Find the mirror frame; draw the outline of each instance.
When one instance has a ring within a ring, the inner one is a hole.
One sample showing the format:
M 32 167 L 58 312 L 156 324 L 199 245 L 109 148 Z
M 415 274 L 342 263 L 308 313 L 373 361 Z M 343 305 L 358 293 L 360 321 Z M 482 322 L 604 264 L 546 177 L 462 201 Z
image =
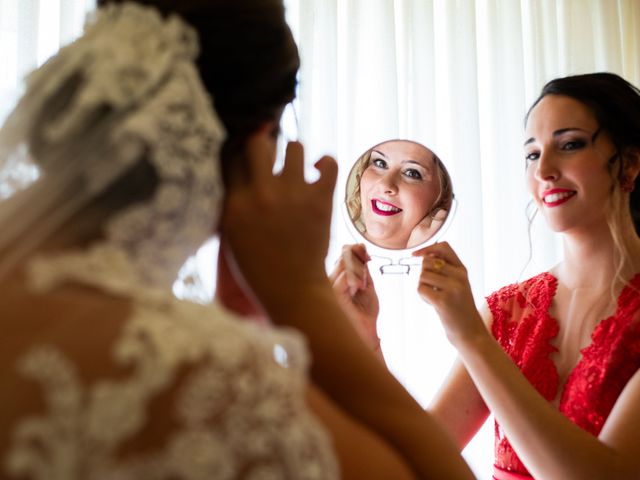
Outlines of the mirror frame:
M 363 152 L 354 162 L 344 183 L 344 193 L 341 208 L 344 220 L 351 235 L 356 243 L 363 243 L 372 258 L 376 257 L 388 262 L 385 266 L 391 266 L 399 272 L 387 272 L 391 273 L 407 273 L 411 265 L 421 264 L 421 260 L 411 256 L 413 252 L 437 242 L 445 234 L 454 218 L 457 207 L 457 202 L 450 173 L 445 167 L 445 171 L 451 185 L 451 206 L 443 223 L 433 235 L 417 245 L 401 249 L 394 249 L 380 246 L 367 239 L 357 227 L 350 213 L 348 204 L 349 198 L 349 186 L 358 160 L 370 150 L 378 145 L 395 141 L 404 141 L 420 145 L 430 151 L 439 159 L 433 151 L 424 145 L 413 140 L 395 138 L 376 143 Z

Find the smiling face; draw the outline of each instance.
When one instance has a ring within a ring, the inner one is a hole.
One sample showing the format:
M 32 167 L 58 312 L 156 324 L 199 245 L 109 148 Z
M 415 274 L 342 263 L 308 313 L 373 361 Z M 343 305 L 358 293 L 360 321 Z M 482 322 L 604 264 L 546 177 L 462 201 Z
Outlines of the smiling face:
M 361 216 L 366 228 L 365 237 L 374 243 L 386 248 L 405 248 L 413 230 L 429 214 L 441 191 L 440 179 L 433 153 L 420 144 L 400 140 L 382 143 L 372 149 L 368 165 L 362 174 L 360 184 Z
M 567 96 L 547 95 L 532 109 L 527 123 L 524 149 L 527 166 L 527 183 L 534 200 L 552 229 L 559 232 L 584 231 L 607 227 L 606 219 L 613 181 L 608 169 L 608 161 L 616 155 L 616 149 L 605 130 L 601 129 L 592 111 L 584 104 Z

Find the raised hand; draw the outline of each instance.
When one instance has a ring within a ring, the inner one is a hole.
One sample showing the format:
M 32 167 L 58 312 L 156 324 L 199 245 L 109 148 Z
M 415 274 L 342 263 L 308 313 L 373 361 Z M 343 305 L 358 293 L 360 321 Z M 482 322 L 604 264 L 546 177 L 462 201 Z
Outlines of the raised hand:
M 420 296 L 435 308 L 442 322 L 449 340 L 456 346 L 460 342 L 468 340 L 478 335 L 487 335 L 487 330 L 475 305 L 466 269 L 454 251 L 446 241 L 428 246 L 413 253 L 414 256 L 421 256 L 423 260 L 422 269 L 419 281 L 418 290 Z
M 315 183 L 307 183 L 304 178 L 304 153 L 301 143 L 292 142 L 288 145 L 283 169 L 277 176 L 272 172 L 275 156 L 274 140 L 266 134 L 256 134 L 248 143 L 246 151 L 248 170 L 242 175 L 236 175 L 230 182 L 221 225 L 221 232 L 236 264 L 249 287 L 266 308 L 270 302 L 295 301 L 297 290 L 328 283 L 324 263 L 328 247 L 333 193 L 338 166 L 332 158 L 324 157 L 315 164 L 321 175 Z
M 412 231 L 408 240 L 407 245 L 409 247 L 420 245 L 433 236 L 441 227 L 446 219 L 448 213 L 445 209 L 440 209 L 433 216 L 427 215 Z
M 379 302 L 371 276 L 366 264 L 370 259 L 363 244 L 345 245 L 342 250 L 341 256 L 330 278 L 339 301 L 351 321 L 362 338 L 372 349 L 377 350 L 380 346 L 380 340 L 377 333 L 377 320 L 379 312 Z

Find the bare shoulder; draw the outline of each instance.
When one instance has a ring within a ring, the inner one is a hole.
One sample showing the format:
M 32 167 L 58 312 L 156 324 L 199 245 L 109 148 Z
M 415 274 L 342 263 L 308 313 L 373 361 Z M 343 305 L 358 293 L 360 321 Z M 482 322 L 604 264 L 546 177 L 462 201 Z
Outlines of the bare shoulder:
M 43 345 L 63 352 L 81 378 L 93 378 L 117 373 L 117 368 L 110 360 L 112 347 L 130 313 L 130 302 L 126 299 L 108 295 L 95 289 L 74 285 L 66 285 L 45 294 L 37 294 L 28 290 L 18 281 L 4 281 L 0 287 L 0 310 L 2 317 L 0 324 L 0 364 L 4 365 L 0 373 L 0 383 L 3 393 L 0 414 L 0 452 L 8 443 L 8 433 L 14 429 L 16 420 L 26 415 L 41 411 L 45 408 L 41 385 L 21 374 L 18 366 L 23 358 L 34 349 Z
M 47 293 L 34 293 L 19 282 L 4 282 L 0 287 L 0 309 L 3 313 L 4 320 L 1 324 L 2 334 L 0 338 L 0 358 L 6 359 L 5 355 L 16 355 L 31 343 L 38 342 L 49 342 L 73 351 L 73 346 L 79 343 L 86 345 L 93 343 L 104 344 L 114 338 L 131 311 L 131 304 L 129 299 L 108 294 L 95 288 L 74 284 L 63 285 Z

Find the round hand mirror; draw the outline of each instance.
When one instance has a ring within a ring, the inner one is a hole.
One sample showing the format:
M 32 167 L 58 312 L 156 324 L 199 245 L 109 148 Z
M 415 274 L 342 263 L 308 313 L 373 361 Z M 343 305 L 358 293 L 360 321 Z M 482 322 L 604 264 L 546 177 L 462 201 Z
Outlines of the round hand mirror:
M 382 142 L 368 149 L 356 160 L 347 180 L 344 207 L 347 223 L 355 237 L 369 246 L 372 253 L 396 260 L 410 256 L 410 252 L 434 242 L 443 234 L 453 217 L 455 202 L 451 179 L 442 161 L 427 147 L 414 141 L 394 139 Z

